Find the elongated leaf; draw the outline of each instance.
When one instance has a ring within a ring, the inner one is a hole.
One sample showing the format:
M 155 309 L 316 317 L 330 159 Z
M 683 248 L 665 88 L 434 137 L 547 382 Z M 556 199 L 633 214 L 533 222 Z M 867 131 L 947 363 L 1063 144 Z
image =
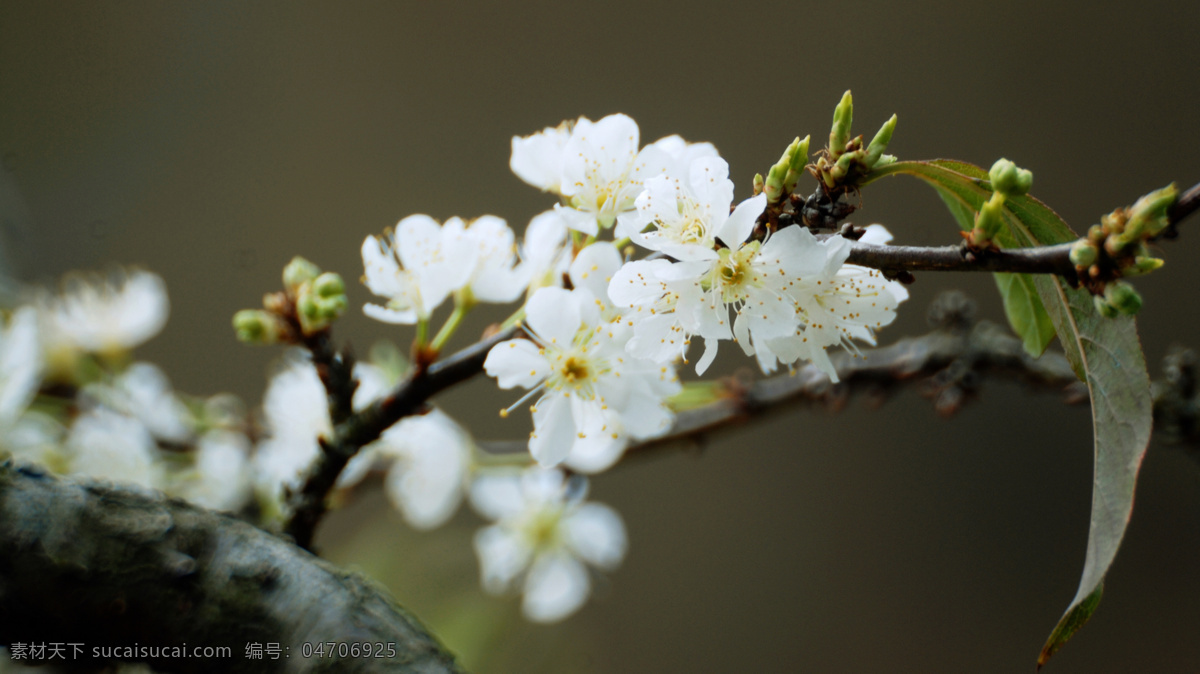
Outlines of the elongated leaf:
M 1056 331 L 1039 296 L 1031 275 L 996 272 L 993 276 L 1003 301 L 1006 316 L 1015 333 L 1022 338 L 1024 350 L 1035 358 L 1041 355 L 1056 336 Z M 935 189 L 963 231 L 970 231 L 974 225 L 975 210 L 965 204 L 953 193 L 933 183 Z M 1018 247 L 1011 234 L 1003 230 L 998 237 L 1002 247 Z
M 1059 276 L 1037 275 L 1032 281 L 1076 374 L 1088 384 L 1092 405 L 1094 438 L 1094 480 L 1089 538 L 1083 573 L 1077 593 L 1040 653 L 1037 666 L 1044 664 L 1091 616 L 1101 599 L 1104 577 L 1118 549 L 1131 513 L 1137 475 L 1150 435 L 1152 419 L 1150 381 L 1132 317 L 1105 319 L 1097 313 L 1088 291 L 1070 288 Z M 962 206 L 950 210 L 960 220 L 964 208 L 977 210 L 990 193 L 986 172 L 978 166 L 947 160 L 925 162 L 897 162 L 873 174 L 870 179 L 893 174 L 912 174 L 937 187 L 944 200 L 959 202 Z M 1011 241 L 1018 246 L 1050 245 L 1078 238 L 1056 213 L 1031 196 L 1007 199 L 1005 217 Z

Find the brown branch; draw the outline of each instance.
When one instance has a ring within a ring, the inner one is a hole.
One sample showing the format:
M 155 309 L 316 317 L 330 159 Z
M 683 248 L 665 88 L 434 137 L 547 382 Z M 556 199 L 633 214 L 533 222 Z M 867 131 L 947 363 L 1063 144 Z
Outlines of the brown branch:
M 327 499 L 342 470 L 359 449 L 377 439 L 383 431 L 404 417 L 426 412 L 426 402 L 437 393 L 479 374 L 489 351 L 495 344 L 513 337 L 517 328 L 502 331 L 431 365 L 427 368 L 419 368 L 390 393 L 360 412 L 351 414 L 335 427 L 333 437 L 322 442 L 323 451 L 300 490 L 290 495 L 289 506 L 292 515 L 284 530 L 301 548 L 310 549 L 317 524 L 327 510 Z
M 963 246 L 928 247 L 879 245 L 855 241 L 852 246 L 847 262 L 888 272 L 912 271 L 976 271 L 1051 274 L 1071 277 L 1075 276 L 1075 267 L 1069 258 L 1071 243 L 1029 248 L 1019 248 L 988 251 L 972 251 Z
M 17 466 L 10 461 L 0 463 L 0 644 L 59 642 L 65 647 L 69 666 L 99 668 L 112 662 L 93 659 L 93 648 L 119 646 L 160 647 L 228 647 L 225 657 L 147 658 L 162 651 L 134 653 L 113 659 L 151 663 L 157 670 L 177 672 L 458 672 L 454 659 L 419 623 L 374 583 L 324 562 L 292 544 L 237 519 L 195 507 L 139 487 L 55 478 L 38 468 Z M 279 645 L 280 658 L 248 659 L 247 644 Z M 370 643 L 372 657 L 339 657 L 338 645 Z M 304 646 L 335 641 L 334 651 L 319 659 L 306 659 Z M 391 647 L 394 657 L 374 657 L 377 643 L 383 656 Z M 66 644 L 81 644 L 81 653 Z

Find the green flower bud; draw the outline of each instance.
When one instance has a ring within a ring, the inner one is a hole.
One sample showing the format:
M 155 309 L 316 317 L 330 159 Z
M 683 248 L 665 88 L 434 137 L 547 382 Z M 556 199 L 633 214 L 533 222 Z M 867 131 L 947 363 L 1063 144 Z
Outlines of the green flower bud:
M 313 282 L 313 290 L 320 298 L 331 298 L 337 296 L 344 296 L 345 292 L 345 287 L 342 278 L 337 274 L 333 272 L 325 272 L 317 277 Z
M 1070 253 L 1070 260 L 1074 265 L 1082 267 L 1089 267 L 1097 261 L 1099 254 L 1099 250 L 1095 245 L 1086 240 L 1080 240 L 1073 243 Z
M 1093 299 L 1094 305 L 1098 313 L 1105 318 L 1116 318 L 1119 314 L 1118 310 L 1110 304 L 1102 297 L 1098 296 L 1094 296 Z
M 1137 256 L 1132 265 L 1122 271 L 1123 275 L 1128 276 L 1134 276 L 1146 274 L 1156 270 L 1160 268 L 1165 264 L 1164 260 L 1148 256 Z
M 786 155 L 780 162 L 776 164 L 770 169 L 765 182 L 764 190 L 767 197 L 768 203 L 774 204 L 779 202 L 784 194 L 784 182 L 787 171 Z
M 794 192 L 804 171 L 808 159 L 810 140 L 810 136 L 807 136 L 797 144 L 793 143 L 794 148 L 788 147 L 791 151 L 790 162 L 784 181 L 784 187 L 785 193 L 790 194 Z
M 1028 192 L 1031 187 L 1033 177 L 1030 171 L 1017 167 L 1012 161 L 1002 158 L 995 163 L 989 172 L 989 177 L 993 190 L 1007 196 L 1019 196 Z
M 234 316 L 232 323 L 239 341 L 251 344 L 272 344 L 281 340 L 286 331 L 277 316 L 263 310 L 247 310 L 238 311 Z
M 1140 238 L 1156 236 L 1169 225 L 1168 210 L 1177 200 L 1178 195 L 1174 182 L 1172 184 L 1143 196 L 1130 208 L 1130 215 L 1127 228 L 1133 236 Z
M 884 124 L 869 145 L 866 152 L 864 162 L 868 171 L 877 165 L 893 135 L 897 121 L 897 117 L 894 113 L 891 118 Z
M 842 154 L 851 136 L 850 134 L 853 115 L 853 105 L 851 93 L 848 89 L 835 109 L 829 143 L 829 151 L 835 157 Z
M 1136 314 L 1143 304 L 1143 300 L 1131 284 L 1120 281 L 1107 284 L 1104 294 L 1107 303 L 1121 313 L 1128 315 Z
M 293 293 L 297 292 L 301 285 L 314 279 L 321 273 L 319 267 L 300 256 L 296 256 L 286 265 L 283 271 L 283 283 L 286 288 Z
M 756 173 L 754 177 L 753 184 L 753 196 L 763 193 L 764 189 L 764 179 L 761 173 Z

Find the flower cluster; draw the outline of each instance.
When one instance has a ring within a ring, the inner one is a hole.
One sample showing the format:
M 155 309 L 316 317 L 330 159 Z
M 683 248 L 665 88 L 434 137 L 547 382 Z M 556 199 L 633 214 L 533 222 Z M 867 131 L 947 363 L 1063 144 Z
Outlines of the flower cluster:
M 12 313 L 0 338 L 0 447 L 22 460 L 38 462 L 59 473 L 138 483 L 216 510 L 237 510 L 245 504 L 250 494 L 248 459 L 251 444 L 244 430 L 245 415 L 234 397 L 222 394 L 205 400 L 177 396 L 164 374 L 153 364 L 130 361 L 131 350 L 156 334 L 166 322 L 168 303 L 163 279 L 149 272 L 116 270 L 106 277 L 75 275 L 68 278 L 60 295 L 42 294 Z

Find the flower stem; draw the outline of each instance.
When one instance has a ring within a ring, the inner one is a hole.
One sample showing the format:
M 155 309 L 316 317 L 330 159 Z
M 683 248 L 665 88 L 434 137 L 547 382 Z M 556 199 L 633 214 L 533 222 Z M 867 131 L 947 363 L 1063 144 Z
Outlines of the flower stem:
M 461 325 L 463 319 L 470 309 L 471 303 L 456 303 L 454 310 L 440 329 L 429 346 L 434 351 L 441 351 L 445 344 Z
M 525 315 L 525 310 L 523 306 L 506 319 L 501 325 L 501 329 L 504 330 L 514 327 L 524 319 Z
M 420 319 L 417 324 L 417 333 L 415 341 L 415 346 L 419 348 L 425 346 L 428 340 L 428 335 L 429 323 L 427 319 Z

